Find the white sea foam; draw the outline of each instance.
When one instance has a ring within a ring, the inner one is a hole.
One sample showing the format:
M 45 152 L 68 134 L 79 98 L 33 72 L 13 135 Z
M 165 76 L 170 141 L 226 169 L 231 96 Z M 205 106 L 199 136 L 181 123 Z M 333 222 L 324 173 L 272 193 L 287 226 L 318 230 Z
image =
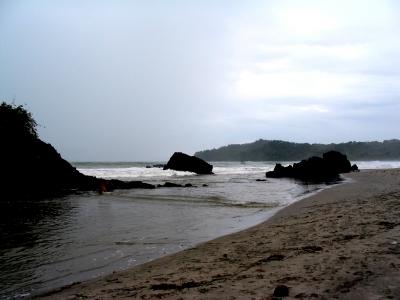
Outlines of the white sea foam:
M 118 164 L 105 164 L 100 163 L 96 164 L 91 164 L 90 167 L 77 165 L 79 171 L 86 175 L 94 176 L 102 178 L 113 179 L 137 179 L 164 178 L 179 177 L 192 176 L 196 175 L 196 173 L 171 170 L 164 170 L 161 168 L 148 168 L 143 164 L 139 166 L 129 166 Z M 263 173 L 272 170 L 275 164 L 270 163 L 260 163 L 248 162 L 243 164 L 237 163 L 214 163 L 213 172 L 218 175 L 250 174 Z
M 400 168 L 400 161 L 355 161 L 351 163 L 356 163 L 360 170 L 361 169 L 383 169 Z
M 78 168 L 79 171 L 86 175 L 95 176 L 100 178 L 113 179 L 124 179 L 147 178 L 163 178 L 183 176 L 191 176 L 195 173 L 170 170 L 164 170 L 161 168 L 132 167 L 108 167 L 110 168 L 101 167 L 99 168 Z
M 86 164 L 77 164 L 78 170 L 86 175 L 95 176 L 100 178 L 133 180 L 138 179 L 157 179 L 180 178 L 195 176 L 196 174 L 190 172 L 186 172 L 171 170 L 164 170 L 161 168 L 146 168 L 146 163 L 91 163 L 90 165 Z M 244 175 L 259 174 L 273 170 L 275 163 L 273 162 L 245 162 L 241 163 L 235 162 L 214 162 L 213 172 L 217 175 Z M 400 161 L 352 161 L 361 169 L 375 169 L 400 168 Z M 284 162 L 281 164 L 286 165 L 291 164 L 291 162 Z

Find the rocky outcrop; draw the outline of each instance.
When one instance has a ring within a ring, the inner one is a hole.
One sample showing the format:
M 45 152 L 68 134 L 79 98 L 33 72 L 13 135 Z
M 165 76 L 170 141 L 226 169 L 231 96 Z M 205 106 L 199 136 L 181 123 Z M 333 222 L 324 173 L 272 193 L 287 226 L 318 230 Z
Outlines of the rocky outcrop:
M 157 187 L 184 187 L 183 185 L 170 182 L 166 182 L 163 184 L 158 184 Z
M 164 170 L 171 169 L 179 171 L 186 171 L 195 173 L 200 174 L 213 174 L 212 172 L 213 166 L 209 164 L 203 160 L 197 157 L 188 155 L 180 152 L 175 152 L 171 157 L 168 162 L 164 167 Z
M 318 182 L 330 181 L 339 178 L 339 174 L 343 173 L 347 173 L 352 171 L 358 169 L 356 165 L 351 166 L 351 164 L 346 155 L 336 151 L 330 151 L 323 154 L 323 158 L 315 156 L 289 166 L 285 167 L 280 164 L 276 164 L 274 170 L 266 173 L 266 177 L 275 178 L 283 178 L 281 177 L 293 178 L 305 181 Z
M 164 188 L 162 187 L 170 188 L 181 187 L 185 188 L 192 187 L 196 187 L 190 183 L 183 184 L 179 184 L 171 182 L 166 182 L 163 184 L 158 184 L 157 187 Z
M 60 155 L 53 146 L 40 140 L 36 131 L 36 123 L 29 112 L 21 106 L 10 105 L 3 102 L 0 106 L 0 189 L 2 201 L 33 199 L 58 196 L 83 191 L 96 191 L 100 193 L 112 191 L 118 189 L 153 189 L 157 186 L 139 181 L 127 181 L 102 179 L 82 174 Z M 175 153 L 171 158 L 167 166 L 160 164 L 145 166 L 161 168 L 165 167 L 178 170 L 195 172 L 201 174 L 212 174 L 212 166 L 200 159 L 181 153 Z M 168 182 L 158 187 L 194 187 L 189 182 L 184 185 Z
M 154 189 L 155 187 L 154 185 L 142 182 L 143 181 L 124 181 L 112 179 L 113 180 L 98 179 L 98 184 L 100 191 L 112 191 L 118 189 Z
M 0 149 L 0 158 L 2 166 L 0 170 L 0 185 L 3 195 L 7 195 L 7 199 L 18 198 L 18 199 L 29 198 L 41 198 L 49 196 L 57 196 L 78 191 L 97 191 L 101 192 L 110 191 L 117 189 L 150 188 L 155 188 L 155 186 L 138 181 L 127 182 L 118 180 L 107 180 L 85 175 L 81 173 L 68 162 L 62 158 L 60 154 L 55 150 L 53 146 L 38 139 L 33 139 L 26 141 L 13 141 Z
M 2 195 L 0 199 L 4 201 L 30 199 L 58 196 L 78 191 L 97 191 L 102 192 L 117 189 L 146 188 L 155 188 L 155 186 L 138 181 L 126 182 L 118 180 L 107 180 L 85 175 L 81 173 L 68 162 L 57 152 L 53 146 L 40 140 L 36 132 L 36 123 L 33 119 L 30 113 L 21 106 L 17 106 L 1 103 L 0 106 L 0 138 L 1 142 L 0 153 L 0 191 Z

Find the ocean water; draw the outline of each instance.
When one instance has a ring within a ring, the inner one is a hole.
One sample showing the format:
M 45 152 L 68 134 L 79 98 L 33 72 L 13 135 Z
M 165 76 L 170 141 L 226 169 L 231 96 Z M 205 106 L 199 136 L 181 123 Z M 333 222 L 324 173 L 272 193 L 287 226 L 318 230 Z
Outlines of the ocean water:
M 99 177 L 127 180 L 141 180 L 148 183 L 157 184 L 168 181 L 182 184 L 191 183 L 195 187 L 187 188 L 158 188 L 154 190 L 118 190 L 100 195 L 96 193 L 85 193 L 58 198 L 32 202 L 14 203 L 1 202 L 0 218 L 0 299 L 22 298 L 75 282 L 89 279 L 134 266 L 167 254 L 173 253 L 219 236 L 235 232 L 264 221 L 278 210 L 308 195 L 326 187 L 322 185 L 302 185 L 292 180 L 284 179 L 269 179 L 265 181 L 256 181 L 265 178 L 265 172 L 273 169 L 275 163 L 267 162 L 235 162 L 213 163 L 215 175 L 198 175 L 187 172 L 181 172 L 145 167 L 156 163 L 105 163 L 91 162 L 74 164 L 82 173 Z M 400 162 L 356 162 L 362 169 L 400 167 Z

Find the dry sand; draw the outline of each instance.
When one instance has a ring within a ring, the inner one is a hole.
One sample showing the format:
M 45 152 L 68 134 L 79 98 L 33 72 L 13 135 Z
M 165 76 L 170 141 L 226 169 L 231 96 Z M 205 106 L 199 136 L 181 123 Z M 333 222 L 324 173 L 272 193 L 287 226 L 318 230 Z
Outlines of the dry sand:
M 400 169 L 365 171 L 348 175 L 354 182 L 336 186 L 294 204 L 282 210 L 269 220 L 249 229 L 213 240 L 193 248 L 133 268 L 123 272 L 118 272 L 102 278 L 69 286 L 45 295 L 43 299 L 223 299 L 280 299 L 273 296 L 275 287 L 282 285 L 288 287 L 288 296 L 283 299 L 400 299 Z

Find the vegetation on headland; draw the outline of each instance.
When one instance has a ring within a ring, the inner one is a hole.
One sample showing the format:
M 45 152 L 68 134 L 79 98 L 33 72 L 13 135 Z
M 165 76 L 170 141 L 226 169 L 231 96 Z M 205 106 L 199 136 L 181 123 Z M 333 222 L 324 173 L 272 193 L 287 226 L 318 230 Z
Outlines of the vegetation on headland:
M 3 101 L 0 105 L 0 134 L 3 139 L 12 137 L 16 139 L 33 139 L 38 137 L 37 130 L 37 124 L 32 115 L 32 114 L 21 105 L 8 104 Z
M 214 149 L 196 152 L 194 155 L 208 161 L 295 161 L 304 159 L 313 156 L 320 156 L 325 152 L 332 151 L 337 151 L 346 155 L 351 160 L 400 160 L 400 140 L 394 139 L 381 142 L 374 141 L 372 142 L 355 142 L 323 144 L 296 143 L 277 140 L 265 140 L 261 139 L 251 143 L 241 144 L 234 144 Z
M 65 160 L 61 156 L 50 144 L 44 142 L 38 138 L 37 128 L 37 124 L 32 115 L 24 106 L 4 103 L 0 103 L 0 135 L 2 143 L 0 150 L 0 162 L 2 166 L 0 173 L 0 187 L 4 196 L 2 200 L 32 198 L 39 198 L 54 195 L 61 195 L 68 191 L 75 189 L 94 189 L 96 184 L 95 178 L 86 176 L 80 173 Z
M 0 187 L 3 201 L 39 198 L 51 196 L 58 196 L 77 191 L 98 191 L 102 192 L 118 188 L 120 189 L 143 188 L 156 188 L 152 185 L 136 181 L 125 182 L 118 180 L 106 180 L 84 175 L 77 170 L 56 151 L 53 146 L 39 139 L 36 128 L 37 124 L 30 112 L 23 107 L 3 102 L 0 105 L 0 136 L 1 140 L 0 155 Z

